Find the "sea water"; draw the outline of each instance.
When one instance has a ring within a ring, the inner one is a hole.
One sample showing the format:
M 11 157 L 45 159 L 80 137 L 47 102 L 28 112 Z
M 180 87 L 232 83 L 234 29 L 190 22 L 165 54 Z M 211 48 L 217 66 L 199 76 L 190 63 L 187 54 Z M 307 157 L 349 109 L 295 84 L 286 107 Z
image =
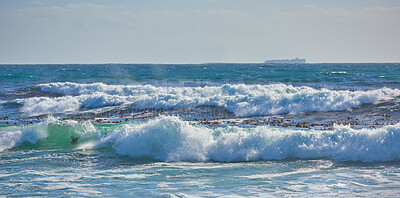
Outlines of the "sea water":
M 151 65 L 110 64 L 94 65 L 0 65 L 0 195 L 11 196 L 89 196 L 191 197 L 241 196 L 245 197 L 292 196 L 314 197 L 327 196 L 352 196 L 397 197 L 400 193 L 400 64 L 296 64 L 292 65 L 248 64 Z M 73 144 L 71 137 L 79 137 L 77 144 Z

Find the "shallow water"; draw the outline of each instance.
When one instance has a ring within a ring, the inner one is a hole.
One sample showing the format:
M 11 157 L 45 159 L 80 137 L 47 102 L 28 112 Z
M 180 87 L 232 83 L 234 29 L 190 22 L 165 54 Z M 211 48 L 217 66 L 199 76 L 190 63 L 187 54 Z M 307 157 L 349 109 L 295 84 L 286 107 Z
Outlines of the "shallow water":
M 336 163 L 329 160 L 295 160 L 246 162 L 230 163 L 206 162 L 159 162 L 147 159 L 136 160 L 126 157 L 115 156 L 106 152 L 96 153 L 71 150 L 49 150 L 47 151 L 8 151 L 2 154 L 0 178 L 0 193 L 4 195 L 25 196 L 131 196 L 160 197 L 179 197 L 202 196 L 212 197 L 229 196 L 301 196 L 305 197 L 336 196 L 382 196 L 386 197 L 399 196 L 400 169 L 398 163 L 393 162 L 377 163 L 364 163 L 342 162 Z

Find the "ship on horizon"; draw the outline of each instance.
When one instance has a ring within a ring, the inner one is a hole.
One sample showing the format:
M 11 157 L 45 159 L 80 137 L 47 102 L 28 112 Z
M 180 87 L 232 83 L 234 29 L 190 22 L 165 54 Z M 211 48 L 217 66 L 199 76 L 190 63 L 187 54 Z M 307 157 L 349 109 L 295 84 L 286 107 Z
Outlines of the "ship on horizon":
M 301 64 L 306 63 L 306 59 L 300 59 L 297 57 L 294 59 L 279 59 L 271 60 L 267 60 L 263 63 L 272 64 Z

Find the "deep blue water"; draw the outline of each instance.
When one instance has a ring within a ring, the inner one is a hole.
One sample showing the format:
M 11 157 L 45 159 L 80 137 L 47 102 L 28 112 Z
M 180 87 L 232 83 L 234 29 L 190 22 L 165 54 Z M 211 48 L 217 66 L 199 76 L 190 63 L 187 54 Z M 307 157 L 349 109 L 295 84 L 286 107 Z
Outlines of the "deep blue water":
M 42 83 L 59 82 L 70 82 L 87 83 L 102 82 L 108 84 L 119 84 L 148 83 L 159 84 L 167 82 L 170 83 L 190 82 L 197 83 L 213 83 L 218 84 L 231 83 L 260 84 L 283 83 L 298 85 L 299 84 L 306 84 L 318 86 L 346 86 L 355 88 L 364 87 L 362 88 L 387 87 L 399 87 L 400 69 L 400 64 L 352 64 L 345 63 L 341 64 L 305 64 L 283 65 L 253 64 L 212 64 L 190 65 L 140 65 L 118 64 L 74 65 L 0 65 L 1 70 L 0 75 L 0 82 L 2 87 L 13 88 L 20 88 L 37 85 Z

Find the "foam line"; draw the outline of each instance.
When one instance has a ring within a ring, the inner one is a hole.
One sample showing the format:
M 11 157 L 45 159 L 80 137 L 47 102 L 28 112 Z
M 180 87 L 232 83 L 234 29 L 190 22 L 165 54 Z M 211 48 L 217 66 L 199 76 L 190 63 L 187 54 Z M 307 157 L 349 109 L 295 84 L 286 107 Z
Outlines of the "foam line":
M 44 97 L 23 99 L 15 101 L 23 105 L 21 110 L 27 115 L 35 115 L 70 112 L 71 111 L 78 111 L 81 107 L 90 108 L 94 108 L 127 104 L 134 104 L 134 108 L 140 109 L 153 108 L 171 108 L 175 109 L 195 107 L 205 105 L 221 107 L 226 109 L 238 116 L 268 115 L 277 114 L 288 113 L 335 111 L 355 109 L 362 104 L 388 100 L 392 99 L 400 95 L 400 90 L 387 88 L 382 88 L 373 90 L 361 91 L 317 89 L 305 86 L 299 87 L 295 87 L 291 85 L 279 84 L 264 85 L 226 84 L 221 86 L 201 87 L 158 87 L 150 85 L 108 85 L 101 83 L 88 84 L 66 83 L 52 83 L 39 85 L 42 91 L 66 95 L 66 96 L 55 98 Z

